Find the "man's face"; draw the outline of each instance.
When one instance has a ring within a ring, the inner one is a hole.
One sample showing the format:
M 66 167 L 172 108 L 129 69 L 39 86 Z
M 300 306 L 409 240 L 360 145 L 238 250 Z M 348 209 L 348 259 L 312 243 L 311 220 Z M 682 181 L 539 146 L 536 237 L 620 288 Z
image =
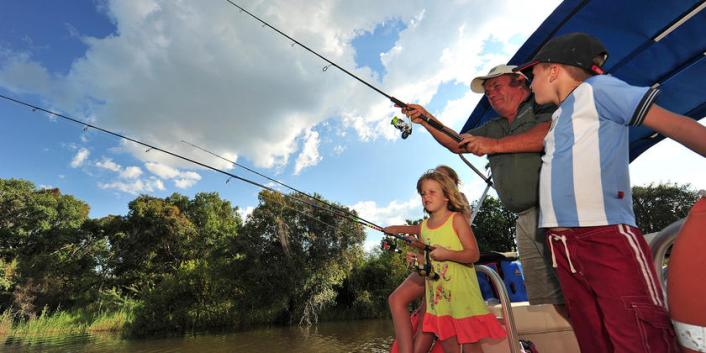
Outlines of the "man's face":
M 485 94 L 494 110 L 506 118 L 504 112 L 516 112 L 517 108 L 523 100 L 526 92 L 521 85 L 511 86 L 512 76 L 510 75 L 503 75 L 486 80 L 484 84 Z
M 551 98 L 550 75 L 551 71 L 551 67 L 540 63 L 532 67 L 532 71 L 533 77 L 530 87 L 534 94 L 535 101 L 539 104 L 543 104 L 554 103 Z

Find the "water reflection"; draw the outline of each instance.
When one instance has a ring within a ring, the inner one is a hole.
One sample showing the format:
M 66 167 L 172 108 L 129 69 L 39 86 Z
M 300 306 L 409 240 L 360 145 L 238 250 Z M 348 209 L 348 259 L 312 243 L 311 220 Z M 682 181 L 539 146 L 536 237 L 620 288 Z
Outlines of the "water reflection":
M 149 353 L 192 352 L 207 353 L 236 352 L 280 352 L 307 353 L 370 352 L 379 353 L 388 352 L 392 339 L 392 323 L 386 320 L 363 320 L 355 321 L 324 323 L 312 328 L 286 327 L 267 328 L 244 332 L 221 334 L 193 335 L 185 337 L 145 340 L 123 340 L 114 336 L 92 335 L 77 335 L 27 340 L 17 337 L 5 337 L 5 344 L 0 347 L 0 352 L 33 353 L 37 352 L 60 353 L 76 352 L 115 353 L 122 352 Z

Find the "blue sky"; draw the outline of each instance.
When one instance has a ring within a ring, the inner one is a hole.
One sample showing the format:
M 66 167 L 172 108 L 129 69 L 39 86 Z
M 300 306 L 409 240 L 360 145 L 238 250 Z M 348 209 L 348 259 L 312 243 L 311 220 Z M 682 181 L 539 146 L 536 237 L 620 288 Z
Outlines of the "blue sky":
M 0 2 L 0 92 L 152 143 L 221 168 L 233 167 L 178 141 L 187 140 L 309 192 L 357 209 L 363 217 L 384 225 L 423 215 L 414 188 L 418 175 L 436 165 L 445 163 L 457 169 L 464 180 L 463 191 L 473 199 L 480 195 L 484 185 L 456 157 L 437 145 L 427 133 L 417 128 L 409 139 L 401 140 L 388 121 L 398 113 L 387 100 L 333 68 L 323 73 L 324 62 L 233 9 L 224 1 L 177 3 L 169 1 L 90 1 L 52 2 L 28 0 Z M 421 103 L 448 125 L 458 130 L 481 97 L 468 91 L 468 82 L 494 65 L 506 61 L 558 3 L 554 1 L 533 2 L 529 5 L 501 1 L 471 5 L 461 2 L 439 4 L 420 1 L 359 2 L 247 1 L 240 4 L 304 43 L 401 100 Z M 258 189 L 220 175 L 119 140 L 7 102 L 0 102 L 0 178 L 25 178 L 42 187 L 56 187 L 91 204 L 91 217 L 126 213 L 127 203 L 141 193 L 162 197 L 177 192 L 191 196 L 196 193 L 215 191 L 245 212 L 256 205 Z M 706 188 L 703 178 L 706 168 L 701 158 L 670 142 L 663 142 L 639 158 L 631 167 L 633 184 L 668 181 L 690 182 L 698 188 Z M 263 183 L 268 182 L 237 168 L 228 171 Z M 470 159 L 480 168 L 487 160 L 474 157 Z M 369 233 L 369 244 L 379 241 L 379 234 Z

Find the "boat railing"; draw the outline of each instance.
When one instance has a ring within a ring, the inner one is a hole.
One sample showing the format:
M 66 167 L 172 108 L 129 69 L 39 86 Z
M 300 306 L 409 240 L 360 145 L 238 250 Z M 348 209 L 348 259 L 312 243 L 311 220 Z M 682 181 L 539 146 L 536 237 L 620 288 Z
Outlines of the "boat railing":
M 503 280 L 497 272 L 488 266 L 484 265 L 475 265 L 476 271 L 486 274 L 489 277 L 492 284 L 498 295 L 500 301 L 503 319 L 506 327 L 508 343 L 509 343 L 511 353 L 521 353 L 522 351 L 513 314 L 511 302 L 509 298 L 508 293 Z
M 673 244 L 684 222 L 684 218 L 671 224 L 653 236 L 648 236 L 648 243 L 651 249 L 654 263 L 658 279 L 664 290 L 665 301 L 666 303 L 666 278 L 668 271 L 663 270 L 665 266 L 664 264 L 668 251 Z

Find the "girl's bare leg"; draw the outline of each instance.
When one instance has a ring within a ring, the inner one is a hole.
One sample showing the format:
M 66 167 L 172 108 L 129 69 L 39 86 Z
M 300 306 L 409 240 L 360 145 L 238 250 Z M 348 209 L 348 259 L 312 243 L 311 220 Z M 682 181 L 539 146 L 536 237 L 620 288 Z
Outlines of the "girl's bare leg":
M 465 353 L 483 353 L 482 345 L 478 342 L 475 343 L 473 343 L 463 344 L 462 352 Z
M 454 336 L 440 342 L 445 353 L 460 353 L 460 347 L 457 341 L 455 336 Z
M 426 311 L 426 303 L 424 299 L 423 299 L 418 310 L 419 319 L 419 323 L 416 330 L 414 337 L 414 353 L 428 353 L 434 341 L 434 333 L 427 333 L 423 332 L 423 325 L 424 315 Z
M 388 302 L 393 322 L 395 337 L 397 341 L 399 353 L 413 353 L 413 335 L 408 308 L 408 304 L 417 298 L 424 294 L 424 279 L 420 277 L 417 273 L 412 273 L 392 292 L 388 298 Z

